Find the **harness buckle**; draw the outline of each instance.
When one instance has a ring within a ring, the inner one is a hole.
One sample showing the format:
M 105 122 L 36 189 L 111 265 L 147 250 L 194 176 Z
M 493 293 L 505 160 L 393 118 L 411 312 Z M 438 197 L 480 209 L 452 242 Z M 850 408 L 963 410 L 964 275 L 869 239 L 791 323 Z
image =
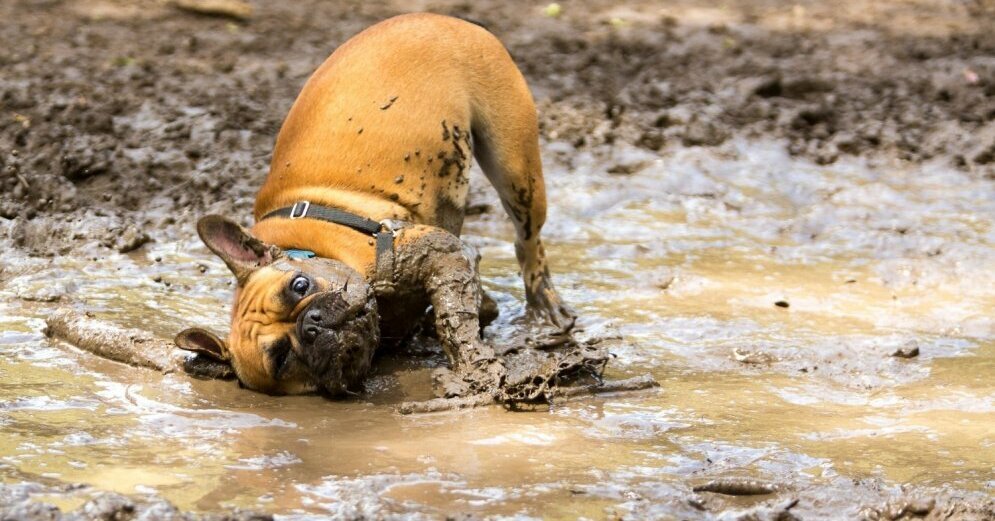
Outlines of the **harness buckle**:
M 309 201 L 298 201 L 293 204 L 289 217 L 289 219 L 297 219 L 301 218 L 306 217 L 307 213 L 309 209 L 310 205 Z
M 394 220 L 390 219 L 385 219 L 379 222 L 381 227 L 378 233 L 387 232 L 393 236 L 401 227 L 396 225 Z

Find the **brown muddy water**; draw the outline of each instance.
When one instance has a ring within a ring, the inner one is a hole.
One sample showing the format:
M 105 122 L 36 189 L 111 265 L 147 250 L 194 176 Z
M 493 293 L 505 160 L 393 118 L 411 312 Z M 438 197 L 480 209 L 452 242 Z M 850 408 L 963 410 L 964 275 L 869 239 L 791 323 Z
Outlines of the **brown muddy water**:
M 452 514 L 552 518 L 709 518 L 799 499 L 790 512 L 803 518 L 854 518 L 860 507 L 905 494 L 903 484 L 928 497 L 992 498 L 995 488 L 995 184 L 944 165 L 844 159 L 826 167 L 785 154 L 783 143 L 732 140 L 718 149 L 690 148 L 656 154 L 619 145 L 603 160 L 556 141 L 544 144 L 551 211 L 545 233 L 557 285 L 581 315 L 586 334 L 612 337 L 609 378 L 651 373 L 663 384 L 661 390 L 560 403 L 547 412 L 509 412 L 497 407 L 454 413 L 400 417 L 390 404 L 429 396 L 427 367 L 418 361 L 395 360 L 369 380 L 367 396 L 348 401 L 258 395 L 229 382 L 204 381 L 127 367 L 48 342 L 42 329 L 57 297 L 121 325 L 143 327 L 167 338 L 193 323 L 225 331 L 231 287 L 227 270 L 197 241 L 192 228 L 179 241 L 154 243 L 127 255 L 42 261 L 15 254 L 6 258 L 13 275 L 0 290 L 0 478 L 4 482 L 85 483 L 91 488 L 33 498 L 72 511 L 98 490 L 164 497 L 186 511 L 213 511 L 241 507 L 302 520 L 310 516 L 434 518 Z M 504 314 L 487 334 L 505 335 L 522 306 L 510 225 L 498 212 L 487 212 L 467 222 L 464 237 L 482 250 L 485 287 L 496 296 Z M 750 478 L 778 484 L 775 495 L 737 497 L 691 492 L 691 487 L 719 478 Z M 476 176 L 475 203 L 499 207 L 481 176 Z M 891 355 L 915 347 L 920 353 L 911 359 Z

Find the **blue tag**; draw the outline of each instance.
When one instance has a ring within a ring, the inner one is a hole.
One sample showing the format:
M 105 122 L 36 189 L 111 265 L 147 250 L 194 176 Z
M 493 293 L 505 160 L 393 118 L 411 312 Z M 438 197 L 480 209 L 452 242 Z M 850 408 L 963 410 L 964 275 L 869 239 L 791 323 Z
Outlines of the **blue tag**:
M 290 249 L 285 251 L 286 256 L 293 260 L 305 260 L 316 257 L 315 252 L 308 250 Z

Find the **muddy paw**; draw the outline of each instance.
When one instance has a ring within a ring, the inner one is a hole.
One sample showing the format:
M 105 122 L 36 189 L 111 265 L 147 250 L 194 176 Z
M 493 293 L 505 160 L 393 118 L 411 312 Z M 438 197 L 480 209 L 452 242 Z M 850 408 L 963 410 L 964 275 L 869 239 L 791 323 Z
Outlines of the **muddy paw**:
M 539 290 L 528 302 L 528 317 L 530 322 L 539 323 L 554 327 L 562 332 L 570 331 L 577 320 L 577 314 L 567 306 L 551 286 L 547 286 Z
M 504 380 L 505 370 L 503 362 L 498 359 L 480 360 L 474 364 L 467 364 L 455 370 L 444 368 L 436 369 L 433 373 L 433 385 L 436 396 L 448 398 L 482 394 L 492 395 L 498 392 Z
M 513 381 L 507 381 L 502 388 L 498 399 L 503 403 L 507 404 L 520 403 L 527 403 L 539 401 L 547 401 L 550 393 L 555 384 L 552 380 L 550 374 L 544 373 L 536 373 L 538 374 L 521 375 Z M 525 379 L 520 377 L 525 375 Z
M 506 374 L 499 400 L 505 403 L 548 401 L 560 384 L 576 381 L 579 378 L 587 376 L 600 383 L 601 374 L 608 359 L 607 352 L 592 344 L 581 344 L 571 341 L 556 349 L 546 350 L 523 348 L 508 353 L 505 358 Z
M 470 386 L 457 373 L 447 368 L 437 368 L 432 373 L 432 378 L 434 394 L 440 398 L 447 398 L 465 396 L 470 393 Z
M 503 361 L 496 359 L 491 359 L 479 362 L 473 367 L 459 372 L 463 373 L 463 379 L 469 384 L 472 393 L 494 394 L 500 388 L 504 379 L 506 372 Z
M 558 323 L 545 312 L 535 308 L 529 307 L 524 318 L 524 324 L 517 322 L 524 326 L 523 330 L 524 336 L 524 344 L 531 348 L 546 350 L 556 349 L 565 346 L 575 345 L 577 343 L 574 337 L 574 330 L 573 314 L 566 324 Z
M 528 304 L 527 317 L 530 327 L 535 329 L 539 329 L 549 334 L 567 334 L 573 327 L 578 316 L 553 292 L 553 298 L 546 297 L 534 299 Z M 546 296 L 548 292 L 544 291 L 539 294 Z

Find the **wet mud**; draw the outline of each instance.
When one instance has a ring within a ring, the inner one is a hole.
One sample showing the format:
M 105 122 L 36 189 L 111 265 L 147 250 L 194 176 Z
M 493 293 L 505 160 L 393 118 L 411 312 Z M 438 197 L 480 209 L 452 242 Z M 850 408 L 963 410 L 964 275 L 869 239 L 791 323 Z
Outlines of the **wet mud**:
M 248 223 L 279 126 L 305 79 L 340 42 L 376 21 L 412 7 L 403 3 L 251 2 L 252 14 L 219 17 L 152 0 L 19 0 L 0 3 L 0 407 L 0 517 L 17 519 L 266 516 L 359 518 L 440 517 L 770 519 L 994 519 L 995 237 L 995 43 L 991 2 L 744 2 L 706 6 L 694 1 L 563 3 L 558 10 L 519 2 L 424 2 L 419 8 L 478 20 L 501 38 L 525 74 L 538 104 L 550 212 L 542 233 L 556 286 L 578 313 L 577 347 L 597 346 L 597 356 L 559 351 L 578 365 L 610 357 L 605 383 L 653 379 L 660 389 L 557 400 L 527 414 L 492 406 L 425 415 L 397 415 L 396 404 L 433 404 L 432 375 L 447 365 L 437 339 L 416 336 L 379 358 L 359 398 L 335 402 L 316 397 L 270 397 L 238 388 L 237 383 L 132 368 L 49 340 L 45 331 L 81 344 L 59 329 L 60 307 L 116 329 L 114 342 L 156 342 L 194 324 L 226 331 L 232 287 L 227 268 L 199 243 L 193 225 L 205 213 L 221 213 Z M 482 174 L 473 166 L 463 237 L 482 253 L 480 284 L 501 311 L 483 337 L 493 346 L 515 345 L 525 317 L 511 224 Z M 454 146 L 432 164 L 456 184 L 468 134 L 440 124 Z M 559 366 L 554 358 L 521 360 L 522 367 Z M 523 393 L 544 394 L 542 381 Z
M 226 513 L 200 515 L 182 512 L 166 500 L 155 497 L 131 497 L 120 494 L 88 490 L 86 486 L 56 486 L 30 482 L 12 486 L 0 484 L 0 519 L 15 521 L 74 521 L 111 520 L 116 521 L 145 520 L 220 521 L 272 521 L 274 516 L 238 509 Z M 83 503 L 77 508 L 65 512 L 54 504 L 30 501 L 30 497 L 40 495 L 77 495 Z
M 888 4 L 869 9 L 800 3 L 796 9 L 758 1 L 727 8 L 699 8 L 690 2 L 610 4 L 595 1 L 552 19 L 514 2 L 470 5 L 438 2 L 424 7 L 481 21 L 504 41 L 526 75 L 540 105 L 541 131 L 545 139 L 566 141 L 581 151 L 624 142 L 652 152 L 678 146 L 717 146 L 738 135 L 785 138 L 790 152 L 822 162 L 884 150 L 914 161 L 938 157 L 952 167 L 991 177 L 995 171 L 995 71 L 989 59 L 995 46 L 985 27 L 992 10 L 984 4 Z M 391 4 L 366 4 L 360 10 L 316 2 L 259 6 L 247 22 L 189 15 L 162 2 L 101 0 L 23 1 L 0 6 L 4 20 L 0 101 L 6 116 L 0 122 L 0 216 L 22 223 L 6 231 L 18 247 L 36 254 L 56 254 L 90 242 L 128 252 L 149 240 L 149 228 L 160 230 L 210 211 L 244 215 L 267 168 L 273 137 L 303 81 L 330 51 L 361 28 L 398 12 Z M 611 170 L 624 175 L 639 165 L 620 163 Z M 440 169 L 461 157 L 456 150 Z

